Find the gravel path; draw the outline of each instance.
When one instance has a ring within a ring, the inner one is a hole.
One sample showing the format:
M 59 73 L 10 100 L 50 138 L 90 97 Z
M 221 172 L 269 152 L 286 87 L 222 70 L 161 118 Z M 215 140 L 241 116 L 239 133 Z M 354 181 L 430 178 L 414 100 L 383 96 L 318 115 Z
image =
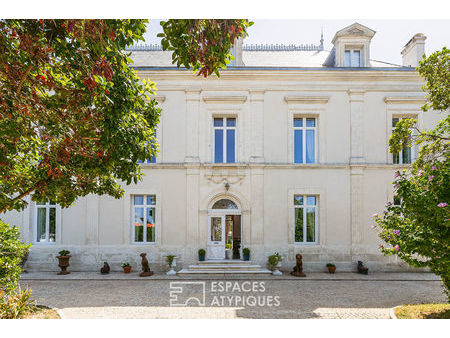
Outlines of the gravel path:
M 58 308 L 63 318 L 389 318 L 389 308 L 403 303 L 446 302 L 440 282 L 424 276 L 422 280 L 338 280 L 318 279 L 314 280 L 298 279 L 274 280 L 276 279 L 256 280 L 246 279 L 204 280 L 205 295 L 204 306 L 199 306 L 203 301 L 203 285 L 201 279 L 191 280 L 187 279 L 169 280 L 161 279 L 97 280 L 87 279 L 45 280 L 32 278 L 22 281 L 22 286 L 27 284 L 32 288 L 34 299 L 40 304 Z M 184 288 L 182 293 L 176 294 L 180 286 Z M 185 303 L 190 298 L 188 305 L 172 306 Z M 173 284 L 178 282 L 191 284 Z

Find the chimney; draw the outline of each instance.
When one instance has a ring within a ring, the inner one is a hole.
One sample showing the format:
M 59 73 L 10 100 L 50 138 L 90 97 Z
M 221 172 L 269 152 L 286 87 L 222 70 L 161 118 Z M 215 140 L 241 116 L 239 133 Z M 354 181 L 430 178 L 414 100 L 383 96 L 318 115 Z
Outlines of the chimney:
M 422 60 L 423 56 L 425 53 L 425 44 L 426 36 L 421 33 L 417 33 L 410 39 L 401 52 L 403 62 L 403 66 L 412 67 L 416 67 L 419 65 L 419 61 Z

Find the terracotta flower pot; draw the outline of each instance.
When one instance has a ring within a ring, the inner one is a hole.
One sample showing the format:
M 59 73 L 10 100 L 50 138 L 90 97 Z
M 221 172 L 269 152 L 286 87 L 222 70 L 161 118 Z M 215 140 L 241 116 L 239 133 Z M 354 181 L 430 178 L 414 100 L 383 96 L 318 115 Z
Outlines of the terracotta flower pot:
M 58 274 L 59 275 L 66 275 L 70 273 L 71 272 L 67 271 L 67 267 L 71 264 L 69 264 L 69 260 L 71 257 L 71 255 L 66 255 L 68 256 L 56 256 L 59 262 L 58 266 L 59 266 L 61 270 Z
M 327 267 L 330 274 L 334 274 L 336 270 L 336 267 Z
M 125 266 L 127 267 L 123 267 L 124 274 L 125 273 L 130 273 L 131 271 L 131 266 Z

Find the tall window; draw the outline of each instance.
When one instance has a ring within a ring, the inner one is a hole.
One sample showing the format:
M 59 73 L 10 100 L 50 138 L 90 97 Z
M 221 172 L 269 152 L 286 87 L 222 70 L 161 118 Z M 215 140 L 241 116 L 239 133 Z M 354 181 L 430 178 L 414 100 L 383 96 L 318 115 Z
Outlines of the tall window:
M 155 215 L 156 199 L 155 195 L 133 195 L 133 220 L 134 238 L 134 242 L 139 243 L 150 243 L 155 242 Z
M 294 130 L 294 163 L 315 163 L 315 154 L 316 122 L 316 118 L 294 118 L 293 122 Z
M 297 243 L 317 243 L 317 231 L 318 227 L 317 216 L 317 196 L 311 195 L 294 195 L 294 201 L 295 233 L 295 237 L 294 241 Z
M 348 49 L 350 50 L 345 50 L 345 55 L 344 66 L 347 67 L 361 67 L 361 52 L 360 50 Z
M 36 206 L 36 243 L 55 243 L 56 239 L 56 204 L 53 202 L 48 202 L 46 203 L 37 203 Z
M 214 132 L 214 163 L 236 163 L 236 118 L 214 118 L 213 126 Z
M 156 159 L 157 157 L 156 155 L 154 156 L 150 159 L 146 159 L 145 161 L 139 160 L 138 159 L 138 163 L 156 163 Z M 156 146 L 153 142 L 152 145 L 152 149 L 156 149 Z M 156 138 L 156 130 L 154 134 L 155 140 Z
M 399 153 L 395 154 L 393 154 L 393 163 L 396 164 L 411 164 L 412 162 L 412 151 L 411 147 L 404 147 Z M 394 130 L 396 125 L 401 119 L 402 118 L 393 118 L 392 121 L 392 130 Z

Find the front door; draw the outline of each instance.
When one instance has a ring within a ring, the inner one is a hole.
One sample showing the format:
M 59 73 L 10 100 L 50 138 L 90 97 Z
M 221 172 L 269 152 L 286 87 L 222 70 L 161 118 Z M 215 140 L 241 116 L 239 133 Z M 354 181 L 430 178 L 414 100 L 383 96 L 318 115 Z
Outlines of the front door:
M 221 216 L 209 216 L 208 236 L 207 257 L 209 259 L 225 259 L 225 215 Z

